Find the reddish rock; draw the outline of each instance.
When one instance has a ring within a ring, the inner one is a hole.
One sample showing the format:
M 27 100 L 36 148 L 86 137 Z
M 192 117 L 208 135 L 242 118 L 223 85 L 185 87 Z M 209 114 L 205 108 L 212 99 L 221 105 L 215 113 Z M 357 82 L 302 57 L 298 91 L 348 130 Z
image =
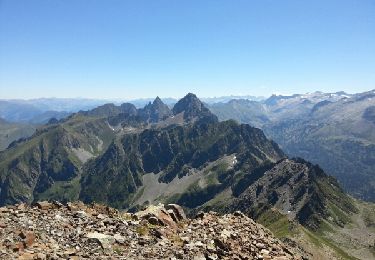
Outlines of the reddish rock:
M 167 211 L 168 213 L 175 222 L 178 222 L 179 220 L 176 215 L 174 211 L 172 209 L 168 209 Z
M 162 222 L 165 225 L 170 227 L 174 229 L 178 228 L 176 223 L 165 209 L 162 209 L 158 212 L 157 217 L 161 223 Z
M 174 214 L 175 214 L 179 221 L 187 219 L 186 218 L 186 216 L 182 207 L 176 204 L 168 204 L 165 208 L 168 210 L 173 210 Z
M 35 234 L 31 232 L 27 232 L 25 238 L 25 242 L 24 240 L 26 247 L 31 247 L 35 241 L 36 239 L 36 238 Z
M 24 243 L 20 242 L 16 243 L 13 247 L 13 251 L 18 252 L 23 252 L 24 250 Z

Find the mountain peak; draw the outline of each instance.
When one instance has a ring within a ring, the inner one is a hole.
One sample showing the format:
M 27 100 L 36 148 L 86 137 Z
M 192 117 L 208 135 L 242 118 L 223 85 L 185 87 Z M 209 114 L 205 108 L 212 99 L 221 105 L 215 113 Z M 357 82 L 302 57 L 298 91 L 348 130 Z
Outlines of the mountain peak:
M 153 102 L 153 105 L 158 105 L 163 104 L 164 105 L 163 101 L 161 100 L 159 96 L 157 96 Z
M 153 102 L 151 104 L 151 102 L 147 105 L 141 110 L 141 114 L 143 118 L 148 120 L 151 122 L 157 122 L 166 118 L 170 116 L 172 113 L 168 106 L 157 96 Z
M 193 93 L 189 92 L 185 97 L 186 98 L 194 98 L 198 99 L 196 95 Z
M 207 108 L 204 105 L 196 95 L 192 93 L 188 93 L 188 94 L 177 102 L 173 108 L 173 112 L 175 115 L 183 112 L 184 114 L 184 119 L 191 120 L 195 118 L 206 118 L 208 117 L 213 119 L 217 121 L 217 117 L 211 113 L 211 111 Z

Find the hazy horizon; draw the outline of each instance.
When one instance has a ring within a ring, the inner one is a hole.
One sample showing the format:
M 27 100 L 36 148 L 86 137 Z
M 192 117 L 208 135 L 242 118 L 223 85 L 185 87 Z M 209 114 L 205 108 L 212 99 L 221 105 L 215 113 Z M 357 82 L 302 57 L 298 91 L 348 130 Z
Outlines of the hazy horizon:
M 74 97 L 42 97 L 44 96 L 33 98 L 4 98 L 0 97 L 0 100 L 9 101 L 16 101 L 18 100 L 23 101 L 27 101 L 47 99 L 74 100 L 78 100 L 83 99 L 81 100 L 104 101 L 126 101 L 147 100 L 154 99 L 158 97 L 162 99 L 175 99 L 177 100 L 183 98 L 186 94 L 190 93 L 197 94 L 193 92 L 187 92 L 181 96 L 160 96 L 158 95 L 153 97 L 151 96 L 145 97 L 123 98 L 119 97 L 107 98 L 103 98 L 81 97 L 80 96 Z M 232 94 L 220 96 L 201 96 L 197 95 L 198 98 L 205 99 L 211 99 L 229 97 L 252 97 L 262 99 L 266 99 L 274 95 L 279 96 L 284 96 L 301 95 L 310 94 L 318 92 L 329 94 L 334 94 L 342 91 L 326 92 L 318 90 L 315 91 L 300 93 L 273 93 L 269 95 L 263 96 L 258 96 L 250 94 L 240 94 L 236 95 Z M 366 92 L 375 91 L 375 89 L 370 89 L 365 91 L 357 92 L 351 92 L 343 91 L 347 94 L 356 94 Z

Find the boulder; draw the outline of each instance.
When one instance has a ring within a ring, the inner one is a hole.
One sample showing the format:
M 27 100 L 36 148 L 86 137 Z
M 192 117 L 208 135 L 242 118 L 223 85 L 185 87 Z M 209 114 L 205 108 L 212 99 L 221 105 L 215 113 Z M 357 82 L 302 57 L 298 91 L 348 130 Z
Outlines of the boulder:
M 36 238 L 35 234 L 32 232 L 27 232 L 25 237 L 24 242 L 26 246 L 27 247 L 31 247 L 35 241 L 36 239 Z
M 163 204 L 160 204 L 155 206 L 154 205 L 150 205 L 149 207 L 144 210 L 137 213 L 135 214 L 141 219 L 148 219 L 151 224 L 158 224 L 164 226 L 168 226 L 174 229 L 178 228 L 176 223 L 165 208 Z M 159 221 L 156 222 L 155 218 Z
M 95 242 L 99 244 L 100 244 L 103 249 L 110 248 L 113 243 L 115 243 L 115 239 L 113 236 L 100 233 L 96 232 L 92 233 L 88 233 L 86 236 L 90 242 Z
M 184 220 L 186 220 L 186 216 L 182 207 L 176 204 L 168 204 L 165 208 L 168 210 L 172 210 L 178 219 L 179 221 Z
M 55 204 L 51 203 L 47 201 L 40 201 L 42 202 L 37 202 L 32 205 L 35 206 L 42 210 L 47 210 L 52 209 L 56 207 Z

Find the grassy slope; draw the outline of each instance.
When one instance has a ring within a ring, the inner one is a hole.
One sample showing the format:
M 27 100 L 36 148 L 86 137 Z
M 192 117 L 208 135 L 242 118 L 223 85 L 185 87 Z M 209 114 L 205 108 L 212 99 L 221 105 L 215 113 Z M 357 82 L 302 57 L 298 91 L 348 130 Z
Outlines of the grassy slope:
M 23 194 L 35 193 L 32 195 L 25 195 L 31 198 L 34 196 L 34 200 L 48 199 L 71 200 L 77 200 L 80 189 L 79 181 L 80 179 L 80 170 L 82 163 L 67 143 L 74 143 L 94 156 L 99 155 L 109 144 L 114 139 L 114 134 L 107 124 L 105 120 L 97 117 L 84 117 L 80 115 L 75 115 L 67 121 L 56 126 L 45 126 L 39 129 L 37 133 L 30 139 L 16 145 L 0 154 L 0 176 L 2 181 L 8 178 L 12 164 L 17 161 L 21 162 L 19 167 L 23 167 L 25 178 L 33 178 L 27 173 L 32 170 L 27 167 L 28 161 L 33 160 L 36 164 L 33 169 L 40 169 L 37 164 L 42 157 L 48 160 L 44 169 L 55 169 L 52 171 L 57 173 L 60 171 L 61 163 L 65 161 L 68 162 L 78 169 L 75 176 L 64 181 L 56 179 L 51 186 L 41 192 L 32 191 L 33 186 L 25 188 L 21 185 L 22 181 L 15 178 L 10 178 L 12 184 L 12 189 L 16 189 Z
M 338 225 L 335 218 L 328 218 L 331 220 L 324 220 L 321 224 L 319 229 L 314 231 L 308 229 L 294 222 L 289 221 L 287 217 L 276 210 L 271 210 L 266 212 L 259 217 L 257 221 L 271 230 L 276 237 L 283 239 L 288 238 L 295 241 L 306 251 L 312 254 L 311 259 L 371 259 L 375 258 L 374 242 L 375 236 L 375 206 L 374 204 L 353 200 L 355 206 L 359 209 L 358 212 L 349 215 L 332 204 L 328 206 L 330 213 L 336 215 L 338 219 L 340 216 L 346 219 L 347 223 L 342 226 Z
M 10 123 L 1 123 L 0 121 L 0 151 L 5 150 L 11 142 L 12 142 L 19 139 L 20 138 L 28 137 L 33 134 L 35 130 L 35 126 L 31 125 Z

